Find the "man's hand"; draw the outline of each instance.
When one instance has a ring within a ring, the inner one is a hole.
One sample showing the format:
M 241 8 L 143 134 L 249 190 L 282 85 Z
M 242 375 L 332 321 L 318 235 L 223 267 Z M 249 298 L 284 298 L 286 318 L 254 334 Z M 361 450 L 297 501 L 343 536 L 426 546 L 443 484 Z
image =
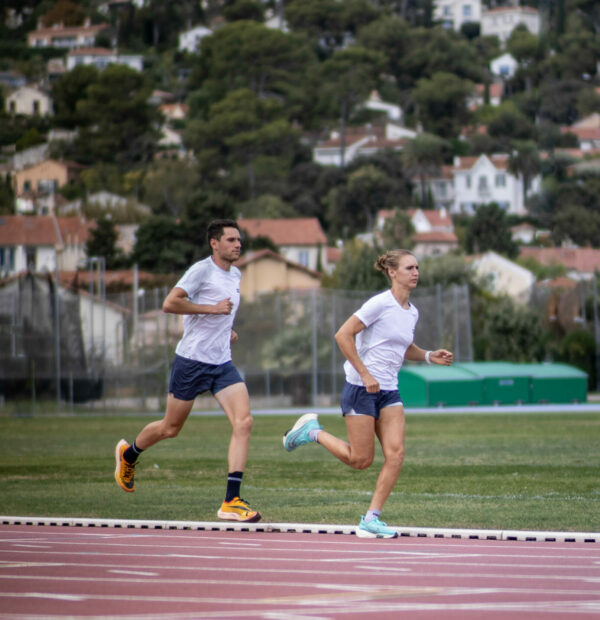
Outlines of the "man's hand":
M 229 297 L 217 303 L 214 307 L 214 314 L 231 314 L 233 307 L 233 303 Z

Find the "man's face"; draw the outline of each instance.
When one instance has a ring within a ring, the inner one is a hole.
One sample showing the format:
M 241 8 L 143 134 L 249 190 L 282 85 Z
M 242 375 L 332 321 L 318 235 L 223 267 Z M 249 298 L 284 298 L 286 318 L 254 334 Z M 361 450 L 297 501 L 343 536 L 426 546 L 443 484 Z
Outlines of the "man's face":
M 222 235 L 220 239 L 211 239 L 210 244 L 215 256 L 227 262 L 232 263 L 238 260 L 241 252 L 241 238 L 240 233 L 235 227 L 224 227 Z

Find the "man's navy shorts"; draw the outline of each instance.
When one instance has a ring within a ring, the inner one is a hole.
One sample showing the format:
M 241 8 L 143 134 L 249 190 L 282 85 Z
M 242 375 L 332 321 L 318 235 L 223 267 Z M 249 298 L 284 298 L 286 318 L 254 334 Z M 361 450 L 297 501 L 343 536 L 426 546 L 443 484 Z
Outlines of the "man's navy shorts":
M 381 390 L 375 393 L 369 393 L 364 386 L 358 386 L 345 382 L 342 390 L 341 399 L 341 408 L 343 415 L 352 414 L 368 415 L 373 417 L 379 419 L 381 409 L 389 406 L 398 405 L 402 405 L 402 398 L 397 390 Z
M 187 401 L 194 400 L 196 396 L 210 390 L 213 395 L 229 386 L 244 381 L 231 361 L 218 365 L 208 364 L 198 361 L 185 358 L 176 354 L 172 366 L 170 379 L 169 392 L 178 399 Z

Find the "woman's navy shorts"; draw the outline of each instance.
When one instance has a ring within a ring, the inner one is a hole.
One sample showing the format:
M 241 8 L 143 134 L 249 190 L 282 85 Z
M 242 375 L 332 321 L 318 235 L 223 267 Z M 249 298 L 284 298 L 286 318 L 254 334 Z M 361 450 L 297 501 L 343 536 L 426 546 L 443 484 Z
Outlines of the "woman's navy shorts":
M 210 390 L 213 395 L 228 386 L 244 381 L 231 361 L 217 365 L 208 364 L 180 356 L 176 354 L 172 366 L 170 379 L 169 392 L 178 399 L 187 401 L 194 400 L 196 396 Z
M 379 419 L 381 409 L 389 406 L 398 405 L 402 405 L 402 398 L 397 390 L 384 390 L 374 393 L 369 393 L 364 386 L 357 386 L 346 382 L 343 387 L 341 397 L 341 408 L 343 415 L 353 414 L 366 415 Z

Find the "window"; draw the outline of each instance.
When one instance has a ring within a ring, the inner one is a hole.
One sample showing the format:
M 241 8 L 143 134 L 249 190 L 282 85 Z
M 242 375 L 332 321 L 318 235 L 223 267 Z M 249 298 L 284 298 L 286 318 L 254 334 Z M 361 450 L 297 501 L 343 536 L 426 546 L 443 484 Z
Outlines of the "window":
M 471 177 L 470 175 L 466 175 L 466 186 L 469 190 L 471 187 Z
M 308 267 L 309 265 L 309 254 L 308 250 L 300 250 L 298 253 L 298 263 L 304 267 Z
M 506 185 L 506 175 L 503 173 L 497 173 L 495 179 L 495 186 L 498 187 L 505 187 Z
M 472 6 L 468 4 L 467 5 L 463 5 L 462 10 L 463 18 L 468 19 L 472 18 Z
M 446 17 L 450 17 L 451 15 L 451 11 L 449 6 L 444 6 L 443 9 L 443 16 Z
M 480 176 L 478 180 L 478 190 L 481 191 L 487 191 L 488 187 L 487 177 L 485 176 Z
M 4 247 L 0 249 L 0 272 L 7 272 L 14 271 L 15 263 L 15 249 L 12 247 Z
M 40 101 L 36 99 L 36 100 L 33 101 L 33 114 L 38 115 L 40 114 L 40 108 L 41 110 Z
M 31 191 L 31 181 L 29 180 L 25 180 L 23 186 L 23 191 L 27 192 Z
M 26 247 L 25 251 L 26 255 L 26 263 L 28 271 L 35 271 L 36 263 L 36 252 L 35 247 Z

